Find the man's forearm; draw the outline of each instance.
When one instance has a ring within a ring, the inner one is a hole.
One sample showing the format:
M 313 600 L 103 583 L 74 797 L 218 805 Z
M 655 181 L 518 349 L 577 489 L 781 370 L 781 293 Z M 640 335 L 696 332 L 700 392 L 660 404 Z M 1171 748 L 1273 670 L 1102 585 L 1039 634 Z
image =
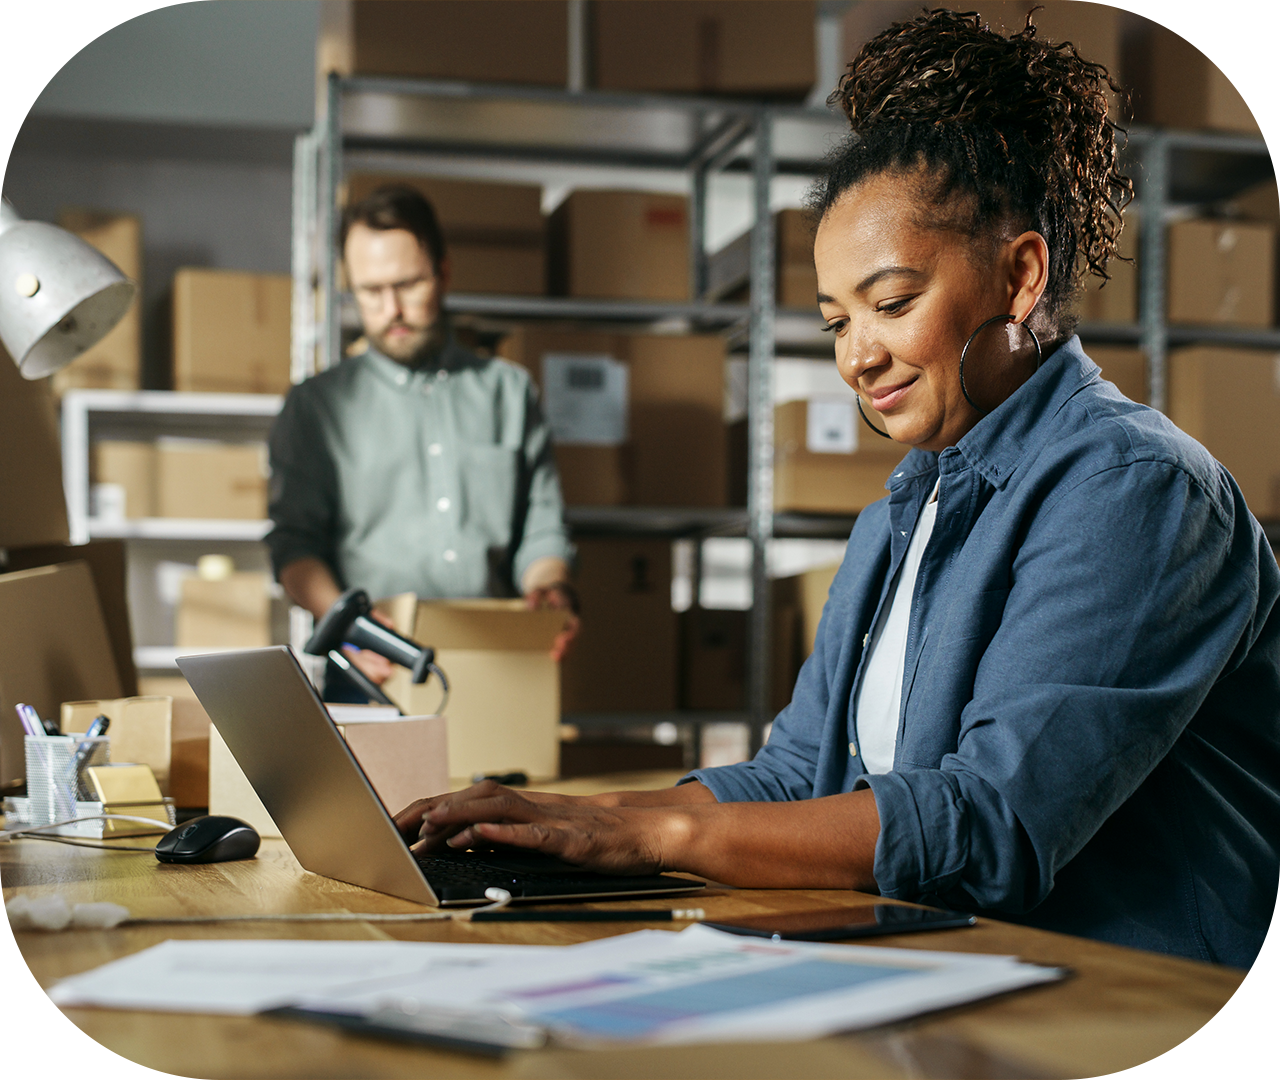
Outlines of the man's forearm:
M 325 614 L 342 593 L 331 569 L 322 561 L 313 557 L 303 557 L 287 564 L 280 572 L 280 583 L 291 600 L 308 611 L 318 620 Z
M 568 564 L 561 558 L 548 556 L 536 559 L 527 567 L 521 579 L 520 585 L 521 593 L 526 596 L 538 589 L 546 589 L 558 584 L 567 583 L 570 578 Z

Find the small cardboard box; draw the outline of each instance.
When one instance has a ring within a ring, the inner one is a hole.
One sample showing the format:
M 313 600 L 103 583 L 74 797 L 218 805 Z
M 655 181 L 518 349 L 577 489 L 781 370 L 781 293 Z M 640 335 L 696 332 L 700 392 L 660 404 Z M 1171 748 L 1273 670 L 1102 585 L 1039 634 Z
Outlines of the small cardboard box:
M 573 191 L 551 214 L 548 237 L 549 285 L 551 294 L 570 297 L 686 301 L 689 297 L 689 231 L 687 198 L 683 195 L 633 191 L 584 190 Z
M 0 471 L 0 549 L 49 544 L 64 544 L 70 539 L 66 502 L 62 484 L 61 441 L 56 407 L 47 380 L 25 380 L 6 351 L 0 346 L 0 459 L 4 464 Z
M 552 610 L 528 610 L 522 600 L 475 600 L 419 602 L 408 593 L 380 604 L 401 632 L 436 650 L 436 662 L 445 672 L 452 689 L 444 711 L 447 718 L 449 777 L 468 784 L 473 774 L 522 771 L 535 779 L 554 778 L 558 772 L 560 705 L 559 667 L 550 657 L 551 644 L 564 625 L 564 613 Z M 424 714 L 438 711 L 442 690 L 434 677 L 423 685 L 413 686 L 406 671 L 399 668 L 383 688 L 407 713 Z
M 811 0 L 660 0 L 611 0 L 593 6 L 596 82 L 599 89 L 707 94 L 761 95 L 792 100 L 805 96 L 815 81 L 815 19 L 817 5 Z
M 1224 73 L 1197 48 L 1179 35 L 1154 21 L 1131 19 L 1125 42 L 1125 80 L 1132 92 L 1133 119 L 1137 122 L 1178 128 L 1215 129 L 1251 134 L 1259 134 L 1257 122 L 1243 98 Z
M 561 707 L 564 714 L 614 712 L 666 712 L 677 708 L 677 616 L 671 602 L 672 556 L 670 541 L 637 539 L 579 539 L 575 580 L 581 603 L 582 629 L 561 664 Z
M 172 700 L 169 775 L 169 794 L 179 808 L 208 808 L 209 802 L 210 719 L 184 677 L 179 676 L 152 676 L 139 679 L 139 691 L 145 696 L 166 696 Z
M 332 70 L 345 74 L 367 74 L 565 87 L 568 68 L 568 8 L 565 0 L 489 0 L 479 5 L 470 0 L 434 0 L 430 3 L 404 3 L 399 0 L 332 0 L 325 4 L 317 59 L 321 76 Z
M 388 813 L 393 815 L 416 799 L 448 791 L 446 725 L 442 716 L 387 717 L 383 708 L 364 709 L 358 706 L 330 706 L 332 716 L 355 757 Z M 248 822 L 264 837 L 280 838 L 280 831 L 215 726 L 210 730 L 209 753 L 209 811 L 214 814 L 227 814 Z
M 1210 324 L 1270 327 L 1274 320 L 1275 228 L 1267 223 L 1194 219 L 1169 225 L 1168 319 L 1173 323 Z
M 568 503 L 608 505 L 604 499 L 617 499 L 633 506 L 726 506 L 728 460 L 725 427 L 723 420 L 726 346 L 719 335 L 665 335 L 619 334 L 552 327 L 521 327 L 504 339 L 498 350 L 503 356 L 528 368 L 541 388 L 545 357 L 611 358 L 627 365 L 627 442 L 620 446 L 557 446 L 557 461 L 566 472 L 562 482 Z
M 1120 391 L 1133 402 L 1146 403 L 1148 395 L 1148 375 L 1145 351 L 1135 347 L 1121 346 L 1089 345 L 1086 349 L 1087 354 L 1102 370 L 1103 378 L 1115 384 Z
M 180 391 L 286 394 L 290 387 L 291 354 L 290 349 L 292 285 L 291 276 L 208 269 L 182 268 L 175 273 L 173 285 L 173 389 Z
M 175 625 L 175 644 L 180 647 L 207 648 L 211 647 L 248 648 L 264 647 L 271 644 L 271 618 L 270 575 L 261 572 L 239 571 L 217 580 L 209 580 L 193 575 L 183 578 Z
M 61 706 L 61 731 L 82 733 L 99 714 L 107 715 L 111 722 L 107 733 L 112 763 L 133 763 L 149 766 L 163 794 L 170 795 L 170 777 L 172 754 L 173 699 L 167 695 L 65 702 Z
M 139 217 L 84 209 L 63 209 L 58 216 L 58 224 L 86 241 L 112 261 L 127 277 L 138 285 L 138 291 L 124 316 L 102 339 L 53 376 L 53 390 L 59 396 L 71 388 L 93 388 L 135 390 L 141 386 L 141 329 L 142 227 Z
M 1280 517 L 1280 354 L 1268 351 L 1211 346 L 1176 349 L 1169 354 L 1168 385 L 1168 416 L 1174 423 L 1206 447 L 1228 470 L 1239 485 L 1253 514 L 1262 520 Z
M 79 561 L 0 575 L 0 673 L 0 785 L 25 777 L 24 735 L 14 708 L 19 701 L 31 705 L 45 719 L 58 716 L 62 701 L 121 697 L 121 681 L 89 565 Z
M 865 430 L 851 395 L 847 398 L 787 402 L 775 407 L 775 453 L 774 506 L 779 511 L 830 513 L 853 513 L 888 495 L 884 485 L 893 469 L 905 455 L 907 448 Z
M 422 193 L 435 209 L 444 236 L 450 275 L 449 290 L 458 293 L 495 293 L 509 295 L 543 295 L 546 291 L 545 219 L 541 210 L 541 190 L 540 186 L 382 174 L 356 174 L 348 180 L 347 204 L 359 201 L 380 186 L 393 183 L 409 185 Z
M 142 441 L 98 440 L 91 444 L 90 480 L 96 491 L 100 486 L 111 485 L 120 489 L 119 499 L 111 501 L 111 505 L 119 510 L 124 519 L 137 519 L 155 517 L 157 501 L 157 456 L 155 443 Z M 108 500 L 99 499 L 95 512 L 97 517 L 114 517 L 106 511 L 104 505 Z
M 263 444 L 234 444 L 192 439 L 160 439 L 156 445 L 156 509 L 158 517 L 179 518 L 261 520 L 267 517 L 267 474 L 266 449 Z

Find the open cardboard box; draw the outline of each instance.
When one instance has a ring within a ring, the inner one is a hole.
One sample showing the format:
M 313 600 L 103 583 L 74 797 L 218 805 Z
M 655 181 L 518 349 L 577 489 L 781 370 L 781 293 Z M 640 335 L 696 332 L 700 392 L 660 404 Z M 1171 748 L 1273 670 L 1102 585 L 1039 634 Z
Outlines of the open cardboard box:
M 389 813 L 394 814 L 416 799 L 448 791 L 445 721 L 441 716 L 389 716 L 387 707 L 329 706 L 331 714 L 373 788 Z M 209 757 L 209 813 L 234 816 L 249 823 L 264 837 L 280 838 L 281 832 L 215 727 L 210 728 Z
M 377 604 L 399 631 L 436 650 L 436 661 L 448 678 L 451 690 L 446 707 L 449 776 L 455 784 L 469 784 L 474 774 L 522 771 L 535 780 L 556 778 L 559 770 L 560 689 L 558 664 L 550 658 L 550 650 L 565 621 L 564 611 L 528 609 L 522 600 L 419 601 L 410 593 Z M 439 711 L 442 688 L 434 677 L 422 685 L 412 685 L 407 670 L 398 668 L 383 690 L 407 713 L 419 715 Z

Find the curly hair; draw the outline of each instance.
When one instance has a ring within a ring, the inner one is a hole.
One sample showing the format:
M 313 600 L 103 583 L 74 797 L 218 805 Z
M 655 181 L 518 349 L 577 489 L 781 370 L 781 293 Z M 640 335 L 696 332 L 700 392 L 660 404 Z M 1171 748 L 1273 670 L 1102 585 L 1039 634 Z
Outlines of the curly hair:
M 956 229 L 975 239 L 993 236 L 1006 227 L 1040 232 L 1050 251 L 1048 282 L 1041 301 L 1044 321 L 1059 332 L 1069 332 L 1067 310 L 1087 272 L 1108 280 L 1107 262 L 1118 255 L 1123 209 L 1133 198 L 1133 182 L 1117 168 L 1117 125 L 1108 119 L 1107 89 L 1121 93 L 1103 66 L 1084 60 L 1070 42 L 1054 45 L 1038 39 L 1031 13 L 1021 31 L 1006 37 L 982 25 L 978 14 L 936 9 L 910 21 L 894 24 L 865 44 L 827 102 L 842 108 L 853 130 L 828 158 L 824 175 L 810 196 L 809 206 L 819 220 L 846 191 L 863 180 L 886 171 L 920 172 L 932 211 L 925 224 Z

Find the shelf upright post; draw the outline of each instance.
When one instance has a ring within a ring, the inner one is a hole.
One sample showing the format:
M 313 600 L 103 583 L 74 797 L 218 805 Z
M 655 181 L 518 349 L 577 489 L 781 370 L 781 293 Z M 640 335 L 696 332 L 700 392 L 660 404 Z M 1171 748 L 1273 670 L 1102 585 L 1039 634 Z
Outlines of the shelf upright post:
M 321 133 L 319 153 L 316 243 L 319 284 L 318 310 L 321 314 L 316 365 L 321 370 L 334 366 L 341 359 L 340 302 L 337 286 L 336 258 L 335 254 L 337 197 L 341 168 L 342 145 L 341 108 L 341 77 L 332 71 L 327 78 L 326 108 L 319 127 Z
M 700 155 L 693 165 L 690 181 L 689 220 L 689 275 L 690 299 L 696 302 L 705 299 L 708 285 L 708 262 L 705 247 L 709 162 L 706 157 Z
M 1143 177 L 1140 199 L 1142 213 L 1139 262 L 1141 343 L 1147 357 L 1148 373 L 1148 405 L 1161 411 L 1167 410 L 1167 371 L 1168 343 L 1166 279 L 1167 273 L 1167 250 L 1166 217 L 1170 188 L 1170 145 L 1166 132 L 1155 130 L 1142 147 Z
M 762 744 L 764 726 L 770 721 L 770 668 L 771 594 L 766 564 L 773 527 L 773 450 L 774 434 L 773 367 L 775 308 L 775 243 L 770 201 L 774 169 L 772 115 L 766 107 L 756 113 L 753 154 L 753 186 L 754 220 L 751 240 L 748 375 L 748 535 L 752 550 L 752 606 L 750 615 L 747 706 L 750 718 L 750 752 L 753 757 Z
M 291 382 L 297 384 L 316 372 L 317 366 L 317 321 L 316 294 L 319 248 L 316 230 L 317 207 L 318 133 L 313 131 L 297 136 L 294 145 L 292 212 L 292 241 L 291 262 L 293 287 L 291 317 Z

